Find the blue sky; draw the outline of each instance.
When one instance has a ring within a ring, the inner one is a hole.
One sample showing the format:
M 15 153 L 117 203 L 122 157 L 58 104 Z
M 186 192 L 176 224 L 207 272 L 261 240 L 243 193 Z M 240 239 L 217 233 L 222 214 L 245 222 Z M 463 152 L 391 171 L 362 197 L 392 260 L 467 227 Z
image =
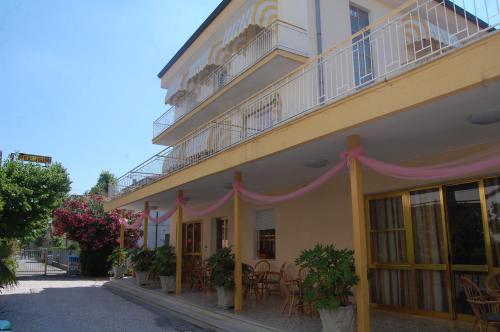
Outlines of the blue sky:
M 220 0 L 189 0 L 189 7 L 184 0 L 0 0 L 0 148 L 4 155 L 16 151 L 51 156 L 67 168 L 71 176 L 73 193 L 82 193 L 94 184 L 101 170 L 110 170 L 118 177 L 162 149 L 151 143 L 153 121 L 167 109 L 163 103 L 165 91 L 160 88 L 160 82 L 156 75 L 195 30 L 218 4 Z

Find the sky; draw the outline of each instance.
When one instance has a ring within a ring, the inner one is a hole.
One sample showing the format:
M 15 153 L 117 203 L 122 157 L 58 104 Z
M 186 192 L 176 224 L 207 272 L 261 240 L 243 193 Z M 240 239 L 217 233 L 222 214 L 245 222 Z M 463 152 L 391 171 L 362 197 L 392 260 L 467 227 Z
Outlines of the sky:
M 157 74 L 218 4 L 219 0 L 11 0 L 0 0 L 0 147 L 4 157 L 14 151 L 50 156 L 68 169 L 72 183 L 72 193 L 83 193 L 94 185 L 101 171 L 108 170 L 119 177 L 164 148 L 151 143 L 153 121 L 167 110 L 164 100 L 166 90 L 161 89 Z

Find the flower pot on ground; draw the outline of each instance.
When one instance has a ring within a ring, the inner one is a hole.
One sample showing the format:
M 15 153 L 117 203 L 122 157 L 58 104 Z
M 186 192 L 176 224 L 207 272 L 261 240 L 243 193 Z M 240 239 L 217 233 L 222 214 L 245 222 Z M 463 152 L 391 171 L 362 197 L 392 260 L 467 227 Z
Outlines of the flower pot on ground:
M 304 302 L 313 302 L 320 315 L 323 327 L 323 332 L 354 332 L 356 327 L 355 320 L 355 306 L 350 304 L 349 297 L 352 296 L 352 287 L 356 285 L 359 279 L 355 273 L 353 250 L 345 249 L 337 249 L 332 245 L 324 245 L 318 244 L 312 249 L 304 250 L 296 260 L 296 264 L 308 270 L 308 273 L 303 282 L 304 296 Z
M 234 290 L 235 286 L 234 279 L 234 255 L 232 253 L 230 248 L 222 248 L 217 250 L 214 254 L 207 259 L 207 266 L 211 271 L 209 280 L 210 284 L 216 288 L 218 299 L 218 306 L 228 309 L 234 307 Z
M 127 255 L 127 251 L 123 248 L 116 248 L 111 254 L 108 258 L 108 259 L 112 264 L 113 270 L 113 274 L 114 278 L 123 278 L 124 275 L 127 270 L 126 261 Z
M 157 249 L 156 254 L 154 261 L 154 269 L 158 274 L 160 278 L 161 287 L 163 291 L 167 293 L 171 293 L 175 292 L 175 283 L 176 265 L 176 261 L 175 248 L 168 246 L 164 246 Z
M 150 271 L 153 269 L 153 264 L 155 256 L 155 252 L 147 249 L 137 249 L 132 252 L 131 257 L 131 261 L 133 269 L 135 272 L 136 284 L 139 286 L 143 286 L 147 284 Z

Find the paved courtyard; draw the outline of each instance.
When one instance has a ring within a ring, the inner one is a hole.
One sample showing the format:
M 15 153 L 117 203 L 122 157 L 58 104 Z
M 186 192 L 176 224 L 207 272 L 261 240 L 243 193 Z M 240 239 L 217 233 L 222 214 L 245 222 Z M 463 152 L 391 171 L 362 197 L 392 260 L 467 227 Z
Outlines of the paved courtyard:
M 18 287 L 0 293 L 0 318 L 11 320 L 15 332 L 34 331 L 48 331 L 55 332 L 70 331 L 75 332 L 82 331 L 142 331 L 146 332 L 167 331 L 205 331 L 164 311 L 148 305 L 118 296 L 103 287 L 104 279 L 99 280 L 59 277 L 32 277 L 28 279 L 21 278 Z

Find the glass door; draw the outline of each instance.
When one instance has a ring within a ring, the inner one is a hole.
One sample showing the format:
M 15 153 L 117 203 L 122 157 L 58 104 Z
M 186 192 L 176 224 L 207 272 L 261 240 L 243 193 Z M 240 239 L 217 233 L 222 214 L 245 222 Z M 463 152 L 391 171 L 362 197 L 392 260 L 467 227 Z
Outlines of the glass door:
M 197 265 L 201 264 L 202 258 L 202 222 L 191 222 L 183 224 L 183 260 L 188 268 Z
M 483 215 L 480 192 L 480 187 L 478 182 L 467 183 L 445 187 L 446 199 L 446 211 L 450 241 L 449 242 L 450 253 L 451 275 L 453 286 L 453 300 L 454 310 L 457 315 L 466 314 L 471 315 L 472 312 L 463 292 L 460 280 L 463 276 L 469 278 L 481 287 L 485 287 L 484 286 L 488 271 L 488 265 L 486 251 L 484 225 Z

